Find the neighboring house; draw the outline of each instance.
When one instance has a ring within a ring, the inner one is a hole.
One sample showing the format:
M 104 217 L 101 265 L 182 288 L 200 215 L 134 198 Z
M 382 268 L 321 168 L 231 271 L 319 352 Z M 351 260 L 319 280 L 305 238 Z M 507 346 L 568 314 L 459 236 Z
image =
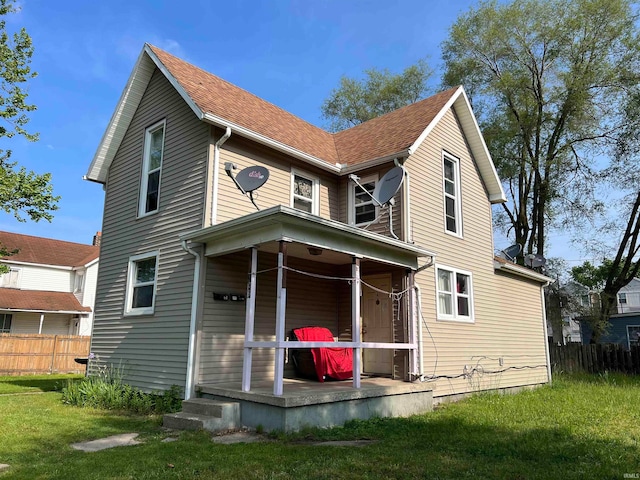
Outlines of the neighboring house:
M 633 280 L 619 291 L 617 295 L 617 313 L 627 313 L 640 312 L 640 279 L 634 278 Z
M 369 382 L 364 375 L 380 377 L 412 394 L 429 389 L 440 399 L 481 389 L 538 385 L 550 380 L 542 288 L 550 279 L 534 271 L 494 257 L 491 206 L 506 199 L 463 87 L 458 87 L 333 135 L 219 78 L 154 47 L 145 44 L 85 178 L 103 184 L 106 190 L 102 245 L 92 349 L 104 362 L 124 362 L 127 382 L 148 390 L 182 386 L 188 399 L 196 392 L 272 405 L 293 405 L 284 397 L 294 372 L 287 363 L 290 329 L 311 324 L 328 328 L 339 341 L 334 346 L 354 349 L 354 392 Z M 405 180 L 396 196 L 391 219 L 387 208 L 380 208 L 348 176 L 356 173 L 363 188 L 371 191 L 394 165 L 403 165 Z M 224 167 L 232 174 L 250 166 L 267 167 L 269 179 L 254 195 L 259 212 L 237 188 Z M 258 389 L 266 378 L 273 394 Z M 265 414 L 253 423 L 265 425 Z M 378 214 L 382 219 L 367 228 Z M 320 384 L 330 392 L 332 383 Z
M 618 344 L 627 349 L 640 346 L 640 313 L 621 313 L 610 316 L 609 324 L 605 333 L 601 335 L 599 343 L 606 344 L 611 343 Z M 592 336 L 592 331 L 588 324 L 583 323 L 582 328 L 583 344 L 590 344 Z
M 17 249 L 18 253 L 0 259 L 0 263 L 8 267 L 11 271 L 0 276 L 0 333 L 23 334 L 91 335 L 98 266 L 99 246 L 95 245 L 99 240 L 99 234 L 94 238 L 94 246 L 6 232 L 0 232 L 0 243 L 10 251 Z

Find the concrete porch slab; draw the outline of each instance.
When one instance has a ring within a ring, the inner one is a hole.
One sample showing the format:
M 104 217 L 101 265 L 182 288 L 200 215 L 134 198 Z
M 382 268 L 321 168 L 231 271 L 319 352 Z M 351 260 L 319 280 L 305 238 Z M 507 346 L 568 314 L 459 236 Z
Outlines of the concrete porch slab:
M 281 396 L 272 395 L 273 386 L 271 382 L 261 382 L 253 384 L 250 392 L 243 392 L 239 383 L 209 384 L 198 385 L 199 391 L 205 397 L 221 400 L 233 400 L 241 403 L 241 425 L 252 428 L 262 428 L 266 430 L 295 431 L 307 426 L 326 427 L 341 425 L 350 420 L 377 417 L 403 417 L 432 410 L 433 402 L 432 390 L 430 386 L 422 383 L 412 383 L 397 381 L 386 378 L 368 378 L 362 380 L 361 389 L 354 389 L 351 381 L 335 381 L 323 383 L 296 379 L 285 379 L 284 392 Z

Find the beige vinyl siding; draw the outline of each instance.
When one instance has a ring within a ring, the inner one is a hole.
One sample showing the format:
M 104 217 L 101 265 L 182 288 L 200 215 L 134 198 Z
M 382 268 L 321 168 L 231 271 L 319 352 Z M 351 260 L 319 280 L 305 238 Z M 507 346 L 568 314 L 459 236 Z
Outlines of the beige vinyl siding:
M 162 74 L 156 69 L 110 169 L 105 201 L 92 348 L 102 361 L 120 364 L 124 367 L 127 382 L 145 389 L 164 389 L 173 384 L 185 386 L 194 261 L 194 257 L 181 248 L 179 234 L 203 227 L 204 192 L 209 140 L 209 126 L 200 122 Z M 157 290 L 154 315 L 123 316 L 128 263 L 131 256 L 159 250 Z M 166 118 L 165 143 L 160 184 L 159 208 L 157 213 L 137 218 L 145 128 Z
M 200 336 L 200 348 L 199 383 L 214 383 L 241 380 L 242 371 L 246 302 L 218 301 L 213 300 L 213 293 L 235 293 L 246 294 L 249 265 L 248 251 L 235 254 L 208 259 L 203 321 Z M 331 330 L 334 336 L 340 336 L 339 311 L 350 310 L 350 299 L 339 294 L 348 287 L 347 282 L 317 279 L 289 271 L 287 277 L 286 335 L 294 328 L 313 325 L 323 326 Z M 277 271 L 273 270 L 258 274 L 254 340 L 275 340 L 276 289 Z M 273 349 L 254 349 L 252 375 L 255 380 L 273 379 L 274 357 Z M 289 256 L 288 265 L 293 268 L 331 276 L 338 276 L 342 269 L 331 265 L 305 261 Z M 276 265 L 276 255 L 258 252 L 258 271 L 273 269 Z M 293 373 L 289 364 L 287 374 Z
M 461 375 L 466 364 L 468 370 L 477 368 L 476 374 L 470 378 L 445 379 L 434 382 L 436 396 L 462 393 L 488 388 L 499 388 L 546 382 L 546 369 L 542 367 L 530 369 L 512 369 L 500 374 L 479 373 L 500 370 L 510 367 L 545 365 L 545 347 L 542 323 L 543 314 L 540 297 L 540 284 L 500 275 L 494 273 L 491 207 L 482 183 L 453 111 L 449 110 L 416 152 L 405 164 L 410 173 L 411 225 L 415 243 L 437 253 L 436 265 L 472 272 L 474 324 L 436 320 L 437 314 L 435 276 L 435 267 L 428 268 L 417 274 L 416 279 L 422 290 L 422 314 L 429 328 L 423 331 L 425 375 Z M 462 238 L 445 233 L 444 219 L 442 154 L 443 150 L 460 159 L 462 215 Z M 501 367 L 499 358 L 503 358 L 504 363 Z
M 254 198 L 260 210 L 279 205 L 291 206 L 291 173 L 292 169 L 319 179 L 319 205 L 321 217 L 337 220 L 339 213 L 339 201 L 337 193 L 338 183 L 337 177 L 329 175 L 278 152 L 251 143 L 237 136 L 233 135 L 222 147 L 220 152 L 219 173 L 219 186 L 217 224 L 257 211 L 249 199 L 245 198 L 227 174 L 224 167 L 226 162 L 231 162 L 237 164 L 237 169 L 232 172 L 234 176 L 244 168 L 257 165 L 266 167 L 269 171 L 269 179 L 261 188 L 254 192 Z

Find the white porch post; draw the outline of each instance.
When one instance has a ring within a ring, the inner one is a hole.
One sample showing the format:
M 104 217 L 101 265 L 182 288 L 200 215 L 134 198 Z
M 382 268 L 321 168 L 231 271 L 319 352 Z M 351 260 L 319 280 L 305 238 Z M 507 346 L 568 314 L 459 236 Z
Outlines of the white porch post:
M 277 285 L 276 325 L 276 341 L 278 345 L 275 352 L 274 390 L 274 395 L 278 396 L 282 395 L 283 391 L 284 359 L 285 349 L 280 345 L 285 339 L 285 322 L 286 300 L 286 284 L 287 276 L 285 268 L 286 264 L 286 244 L 283 240 L 279 242 Z
M 42 334 L 42 331 L 45 314 L 43 313 L 40 314 L 39 329 L 38 334 Z
M 257 254 L 257 247 L 252 247 L 250 253 L 250 275 L 246 301 L 245 334 L 245 342 L 243 362 L 242 385 L 242 390 L 246 392 L 250 391 L 252 362 L 252 348 L 247 346 L 247 342 L 252 342 L 254 338 L 254 325 L 256 298 Z
M 353 279 L 351 292 L 352 316 L 352 336 L 353 342 L 357 345 L 361 344 L 360 297 L 360 292 L 361 288 L 360 281 L 360 259 L 354 256 L 352 264 L 352 277 Z M 353 388 L 360 388 L 361 384 L 362 349 L 359 345 L 353 348 Z
M 415 271 L 410 271 L 408 275 L 409 291 L 409 306 L 407 318 L 408 318 L 408 323 L 409 343 L 416 344 L 418 343 L 418 325 L 420 321 L 419 314 L 417 314 L 416 303 L 415 278 Z M 409 351 L 410 355 L 410 372 L 414 377 L 419 373 L 418 362 L 418 357 L 423 354 L 415 348 Z

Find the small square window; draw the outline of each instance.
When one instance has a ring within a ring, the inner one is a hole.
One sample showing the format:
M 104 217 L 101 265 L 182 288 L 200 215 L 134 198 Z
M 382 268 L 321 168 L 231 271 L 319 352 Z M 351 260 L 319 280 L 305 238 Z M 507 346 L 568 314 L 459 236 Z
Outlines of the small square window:
M 438 267 L 436 270 L 437 279 L 436 283 L 438 315 L 438 320 L 456 320 L 469 322 L 473 321 L 471 274 L 447 268 Z
M 7 288 L 20 288 L 20 276 L 21 270 L 18 268 L 10 268 L 9 272 L 8 272 L 0 276 L 0 286 Z
M 129 315 L 135 315 L 150 314 L 154 313 L 154 307 L 157 284 L 157 276 L 158 254 L 156 251 L 148 254 L 138 255 L 130 258 L 125 313 Z

